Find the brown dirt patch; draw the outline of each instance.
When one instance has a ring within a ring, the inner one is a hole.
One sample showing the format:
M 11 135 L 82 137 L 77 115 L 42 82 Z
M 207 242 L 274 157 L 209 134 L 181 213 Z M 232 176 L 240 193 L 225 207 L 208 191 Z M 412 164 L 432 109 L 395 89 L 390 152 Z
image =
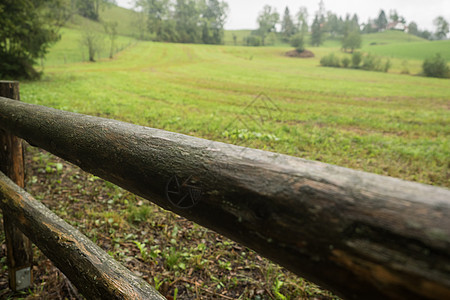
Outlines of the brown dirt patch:
M 297 50 L 293 50 L 285 53 L 285 55 L 289 57 L 304 58 L 310 58 L 314 57 L 314 53 L 308 50 L 304 50 L 303 52 L 297 52 Z

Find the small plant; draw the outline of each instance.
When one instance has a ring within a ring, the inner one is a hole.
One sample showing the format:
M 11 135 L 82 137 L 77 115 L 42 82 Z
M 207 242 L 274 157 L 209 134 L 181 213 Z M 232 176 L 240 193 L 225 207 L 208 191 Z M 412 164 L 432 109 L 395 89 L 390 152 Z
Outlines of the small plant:
M 401 65 L 402 65 L 401 75 L 402 74 L 410 74 L 409 68 L 408 66 L 408 62 L 407 60 L 403 60 Z
M 380 71 L 382 68 L 381 64 L 381 60 L 380 58 L 369 53 L 365 56 L 364 56 L 362 64 L 362 69 L 367 70 Z
M 131 205 L 130 205 L 128 209 L 128 214 L 127 219 L 129 223 L 140 223 L 148 220 L 148 218 L 151 212 L 151 207 L 146 205 L 142 205 L 141 207 L 136 208 L 135 206 Z
M 176 300 L 177 298 L 178 292 L 178 288 L 176 287 L 174 291 L 174 293 L 173 300 Z
M 352 63 L 352 67 L 355 68 L 359 68 L 360 65 L 362 60 L 362 56 L 361 52 L 354 52 L 352 55 L 352 59 L 351 57 Z
M 154 285 L 155 288 L 158 292 L 160 288 L 165 281 L 165 279 L 161 280 L 160 281 L 159 277 L 155 276 L 153 277 Z
M 323 66 L 330 67 L 340 67 L 340 59 L 334 53 L 330 53 L 330 54 L 325 56 L 320 60 L 320 64 Z
M 391 66 L 391 62 L 390 59 L 387 59 L 384 65 L 383 70 L 383 71 L 387 73 Z
M 348 67 L 350 63 L 350 59 L 348 57 L 344 57 L 341 62 L 342 62 L 342 66 L 345 68 L 349 68 Z
M 428 77 L 445 78 L 450 78 L 450 70 L 445 59 L 438 53 L 434 57 L 426 59 L 423 63 L 422 67 L 423 71 L 423 74 Z
M 274 294 L 276 299 L 281 300 L 287 300 L 287 297 L 280 292 L 280 290 L 282 287 L 284 283 L 284 282 L 280 280 L 280 277 L 277 277 L 274 282 L 272 289 L 273 294 Z
M 291 37 L 290 42 L 291 46 L 295 48 L 298 53 L 300 53 L 304 51 L 305 50 L 304 45 L 304 40 L 303 35 L 299 34 L 296 34 Z
M 141 243 L 138 241 L 134 241 L 135 244 L 138 248 L 140 252 L 142 258 L 145 262 L 149 258 L 149 254 L 147 249 L 145 243 Z
M 252 35 L 248 35 L 244 40 L 247 46 L 251 46 L 256 47 L 263 45 L 262 44 L 261 38 L 258 36 Z

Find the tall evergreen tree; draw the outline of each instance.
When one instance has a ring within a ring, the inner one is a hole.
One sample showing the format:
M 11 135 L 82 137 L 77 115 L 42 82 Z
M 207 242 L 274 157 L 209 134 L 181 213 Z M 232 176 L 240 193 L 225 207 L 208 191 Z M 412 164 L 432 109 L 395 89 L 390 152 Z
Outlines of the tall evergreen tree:
M 314 46 L 320 46 L 323 42 L 323 32 L 322 28 L 323 24 L 320 21 L 320 16 L 317 14 L 316 14 L 313 22 L 311 28 L 311 45 Z
M 309 29 L 308 24 L 308 12 L 306 7 L 300 7 L 299 11 L 296 16 L 297 18 L 297 27 L 300 32 L 303 36 L 305 36 Z
M 64 9 L 62 6 L 68 4 L 64 1 L 60 0 L 47 1 L 35 0 L 2 0 L 0 3 L 0 78 L 18 79 L 21 78 L 35 78 L 40 76 L 33 66 L 37 58 L 43 58 L 51 44 L 59 40 L 58 28 L 63 24 L 62 15 L 55 10 Z
M 283 40 L 287 42 L 290 40 L 290 39 L 296 32 L 297 31 L 293 21 L 288 7 L 286 6 L 283 18 L 281 24 L 281 32 L 283 36 Z
M 386 29 L 388 22 L 384 10 L 381 10 L 378 17 L 375 21 L 375 23 L 378 29 L 378 31 L 381 31 Z

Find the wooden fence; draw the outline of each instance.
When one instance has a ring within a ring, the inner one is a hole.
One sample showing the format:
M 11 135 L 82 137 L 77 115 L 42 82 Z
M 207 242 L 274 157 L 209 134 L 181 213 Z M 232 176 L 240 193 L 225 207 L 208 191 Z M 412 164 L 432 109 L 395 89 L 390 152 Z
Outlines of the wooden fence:
M 253 249 L 297 274 L 349 299 L 405 298 L 410 299 L 450 299 L 450 190 L 363 172 L 274 153 L 240 147 L 98 117 L 88 116 L 20 102 L 0 97 L 0 128 L 79 166 L 84 170 L 114 183 L 163 207 L 220 233 Z M 58 218 L 9 180 L 0 176 L 1 207 L 6 216 L 48 256 L 88 298 L 160 298 L 156 291 L 113 260 L 85 237 Z

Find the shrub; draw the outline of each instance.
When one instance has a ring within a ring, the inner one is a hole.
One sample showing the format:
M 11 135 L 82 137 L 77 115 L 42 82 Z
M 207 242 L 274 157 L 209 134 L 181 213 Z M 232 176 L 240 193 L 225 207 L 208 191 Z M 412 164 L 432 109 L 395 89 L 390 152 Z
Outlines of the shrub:
M 348 67 L 350 63 L 350 59 L 348 57 L 344 57 L 341 62 L 342 62 L 342 66 L 345 68 L 346 68 Z
M 389 68 L 390 70 L 391 64 L 390 59 L 387 59 L 384 65 L 383 70 L 384 72 L 388 72 Z
M 401 74 L 410 74 L 409 68 L 408 66 L 408 62 L 407 60 L 403 60 L 402 63 L 402 67 Z
M 361 52 L 354 52 L 352 55 L 352 67 L 354 68 L 358 68 L 362 60 L 362 56 Z
M 245 42 L 247 46 L 255 46 L 253 47 L 261 46 L 262 42 L 260 36 L 250 35 L 245 38 Z
M 305 50 L 304 45 L 304 40 L 303 35 L 299 34 L 296 34 L 291 37 L 290 42 L 291 46 L 295 48 L 298 53 L 300 53 L 304 51 Z
M 436 54 L 434 57 L 426 59 L 423 63 L 422 67 L 424 75 L 428 77 L 446 78 L 450 78 L 450 71 L 448 66 L 445 60 L 440 54 Z
M 362 68 L 365 70 L 381 71 L 382 69 L 381 60 L 379 57 L 369 54 L 363 57 Z
M 322 66 L 333 67 L 340 67 L 340 58 L 334 55 L 336 54 L 332 53 L 328 55 L 321 58 L 320 63 Z

